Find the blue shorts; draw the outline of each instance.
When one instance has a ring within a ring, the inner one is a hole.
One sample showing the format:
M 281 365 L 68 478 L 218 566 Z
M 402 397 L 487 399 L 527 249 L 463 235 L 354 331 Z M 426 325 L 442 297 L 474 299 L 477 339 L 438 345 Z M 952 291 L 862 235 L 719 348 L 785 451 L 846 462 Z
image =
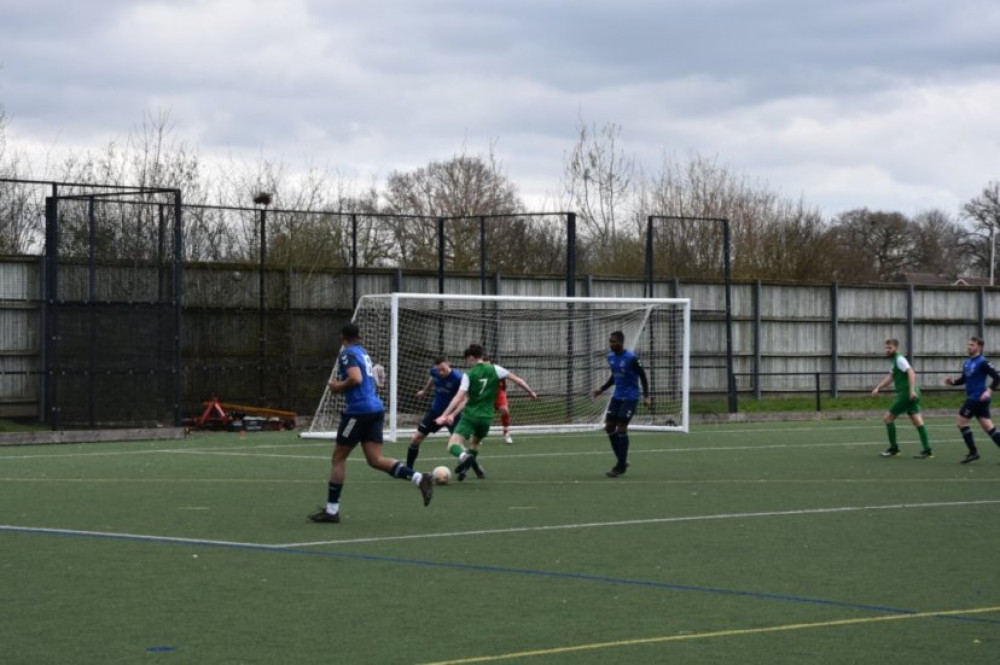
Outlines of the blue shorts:
M 375 413 L 350 415 L 342 414 L 336 440 L 338 445 L 348 445 L 353 447 L 359 443 L 373 442 L 383 444 L 383 433 L 384 411 Z
M 638 400 L 623 400 L 612 398 L 608 406 L 605 420 L 627 425 L 635 414 L 638 403 Z
M 960 416 L 967 419 L 975 418 L 980 419 L 990 419 L 990 400 L 984 401 L 969 398 L 965 401 L 959 412 Z
M 434 420 L 442 414 L 443 412 L 428 412 L 417 426 L 417 431 L 425 435 L 438 432 L 443 427 L 447 427 L 449 433 L 453 433 L 455 427 L 461 418 L 461 414 L 455 417 L 454 421 L 449 425 L 439 425 Z

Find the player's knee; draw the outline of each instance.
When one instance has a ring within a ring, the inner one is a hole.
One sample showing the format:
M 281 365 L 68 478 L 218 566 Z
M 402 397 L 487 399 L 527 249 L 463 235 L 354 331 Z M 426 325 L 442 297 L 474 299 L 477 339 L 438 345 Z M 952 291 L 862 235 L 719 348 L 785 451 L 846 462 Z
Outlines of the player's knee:
M 610 435 L 611 434 L 613 434 L 616 430 L 616 426 L 612 423 L 608 422 L 610 423 L 606 423 L 604 428 L 606 433 Z

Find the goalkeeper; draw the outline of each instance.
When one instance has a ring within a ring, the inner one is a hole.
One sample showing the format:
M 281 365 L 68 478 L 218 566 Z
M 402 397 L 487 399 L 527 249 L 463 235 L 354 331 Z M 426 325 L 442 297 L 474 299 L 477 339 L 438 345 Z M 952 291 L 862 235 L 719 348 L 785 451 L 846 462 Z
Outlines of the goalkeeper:
M 420 445 L 427 436 L 440 430 L 444 425 L 436 423 L 435 419 L 443 413 L 459 389 L 464 374 L 459 370 L 452 368 L 446 357 L 439 357 L 434 360 L 429 372 L 430 377 L 424 387 L 415 394 L 418 399 L 424 398 L 430 390 L 434 391 L 431 405 L 413 435 L 408 449 L 406 465 L 413 468 L 419 453 Z M 449 433 L 453 433 L 460 414 L 453 423 L 447 425 Z
M 527 392 L 533 401 L 538 396 L 524 380 L 500 366 L 485 361 L 483 346 L 472 343 L 464 352 L 465 359 L 471 366 L 462 378 L 459 389 L 446 409 L 434 422 L 443 425 L 453 422 L 457 414 L 462 413 L 462 417 L 449 441 L 448 451 L 459 459 L 455 472 L 459 481 L 464 480 L 468 469 L 472 469 L 481 480 L 486 475 L 477 460 L 481 444 L 488 434 L 495 415 L 495 402 L 499 388 L 499 382 L 504 379 L 511 381 Z
M 642 402 L 648 408 L 650 404 L 648 380 L 644 369 L 635 352 L 624 348 L 624 332 L 615 330 L 609 337 L 609 350 L 607 357 L 611 375 L 605 384 L 593 391 L 595 399 L 613 385 L 615 390 L 608 406 L 605 418 L 605 430 L 616 458 L 616 465 L 605 474 L 613 479 L 624 474 L 629 466 L 628 459 L 629 443 L 628 426 L 636 410 L 639 400 L 639 382 L 642 386 Z

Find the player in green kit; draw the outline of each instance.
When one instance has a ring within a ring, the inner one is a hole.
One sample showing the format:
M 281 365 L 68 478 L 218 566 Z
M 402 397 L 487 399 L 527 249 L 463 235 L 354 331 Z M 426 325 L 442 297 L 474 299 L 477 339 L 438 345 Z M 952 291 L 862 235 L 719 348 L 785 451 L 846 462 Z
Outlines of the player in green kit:
M 886 426 L 889 442 L 889 448 L 880 454 L 884 457 L 892 457 L 898 455 L 900 451 L 897 441 L 895 422 L 896 418 L 903 413 L 908 414 L 918 433 L 923 450 L 914 458 L 921 459 L 928 459 L 933 457 L 926 428 L 921 413 L 920 401 L 921 395 L 917 384 L 914 370 L 903 354 L 899 350 L 899 343 L 897 339 L 887 339 L 885 343 L 885 354 L 893 360 L 890 373 L 873 388 L 872 395 L 876 396 L 880 389 L 890 384 L 894 384 L 896 397 L 882 419 Z
M 529 394 L 530 399 L 536 399 L 537 395 L 524 380 L 500 366 L 484 361 L 484 348 L 478 344 L 471 344 L 463 353 L 470 367 L 463 377 L 458 391 L 444 412 L 434 421 L 438 424 L 446 425 L 452 422 L 455 415 L 461 412 L 462 416 L 448 443 L 448 451 L 460 460 L 455 472 L 459 481 L 463 480 L 470 467 L 481 480 L 485 475 L 477 460 L 480 445 L 488 434 L 495 415 L 494 404 L 498 393 L 500 380 L 505 379 L 516 384 Z

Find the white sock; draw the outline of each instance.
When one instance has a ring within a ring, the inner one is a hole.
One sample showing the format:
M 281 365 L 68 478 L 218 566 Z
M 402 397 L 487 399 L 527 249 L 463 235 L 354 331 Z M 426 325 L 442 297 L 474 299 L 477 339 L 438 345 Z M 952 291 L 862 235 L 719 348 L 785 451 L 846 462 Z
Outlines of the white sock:
M 411 481 L 415 484 L 419 485 L 424 475 L 420 472 L 414 472 L 414 475 L 412 476 Z
M 469 456 L 469 452 L 464 451 L 459 455 L 458 459 L 460 463 L 461 463 L 467 460 Z
M 339 511 L 339 503 L 332 503 L 328 502 L 326 506 L 326 512 L 331 515 L 336 515 Z

